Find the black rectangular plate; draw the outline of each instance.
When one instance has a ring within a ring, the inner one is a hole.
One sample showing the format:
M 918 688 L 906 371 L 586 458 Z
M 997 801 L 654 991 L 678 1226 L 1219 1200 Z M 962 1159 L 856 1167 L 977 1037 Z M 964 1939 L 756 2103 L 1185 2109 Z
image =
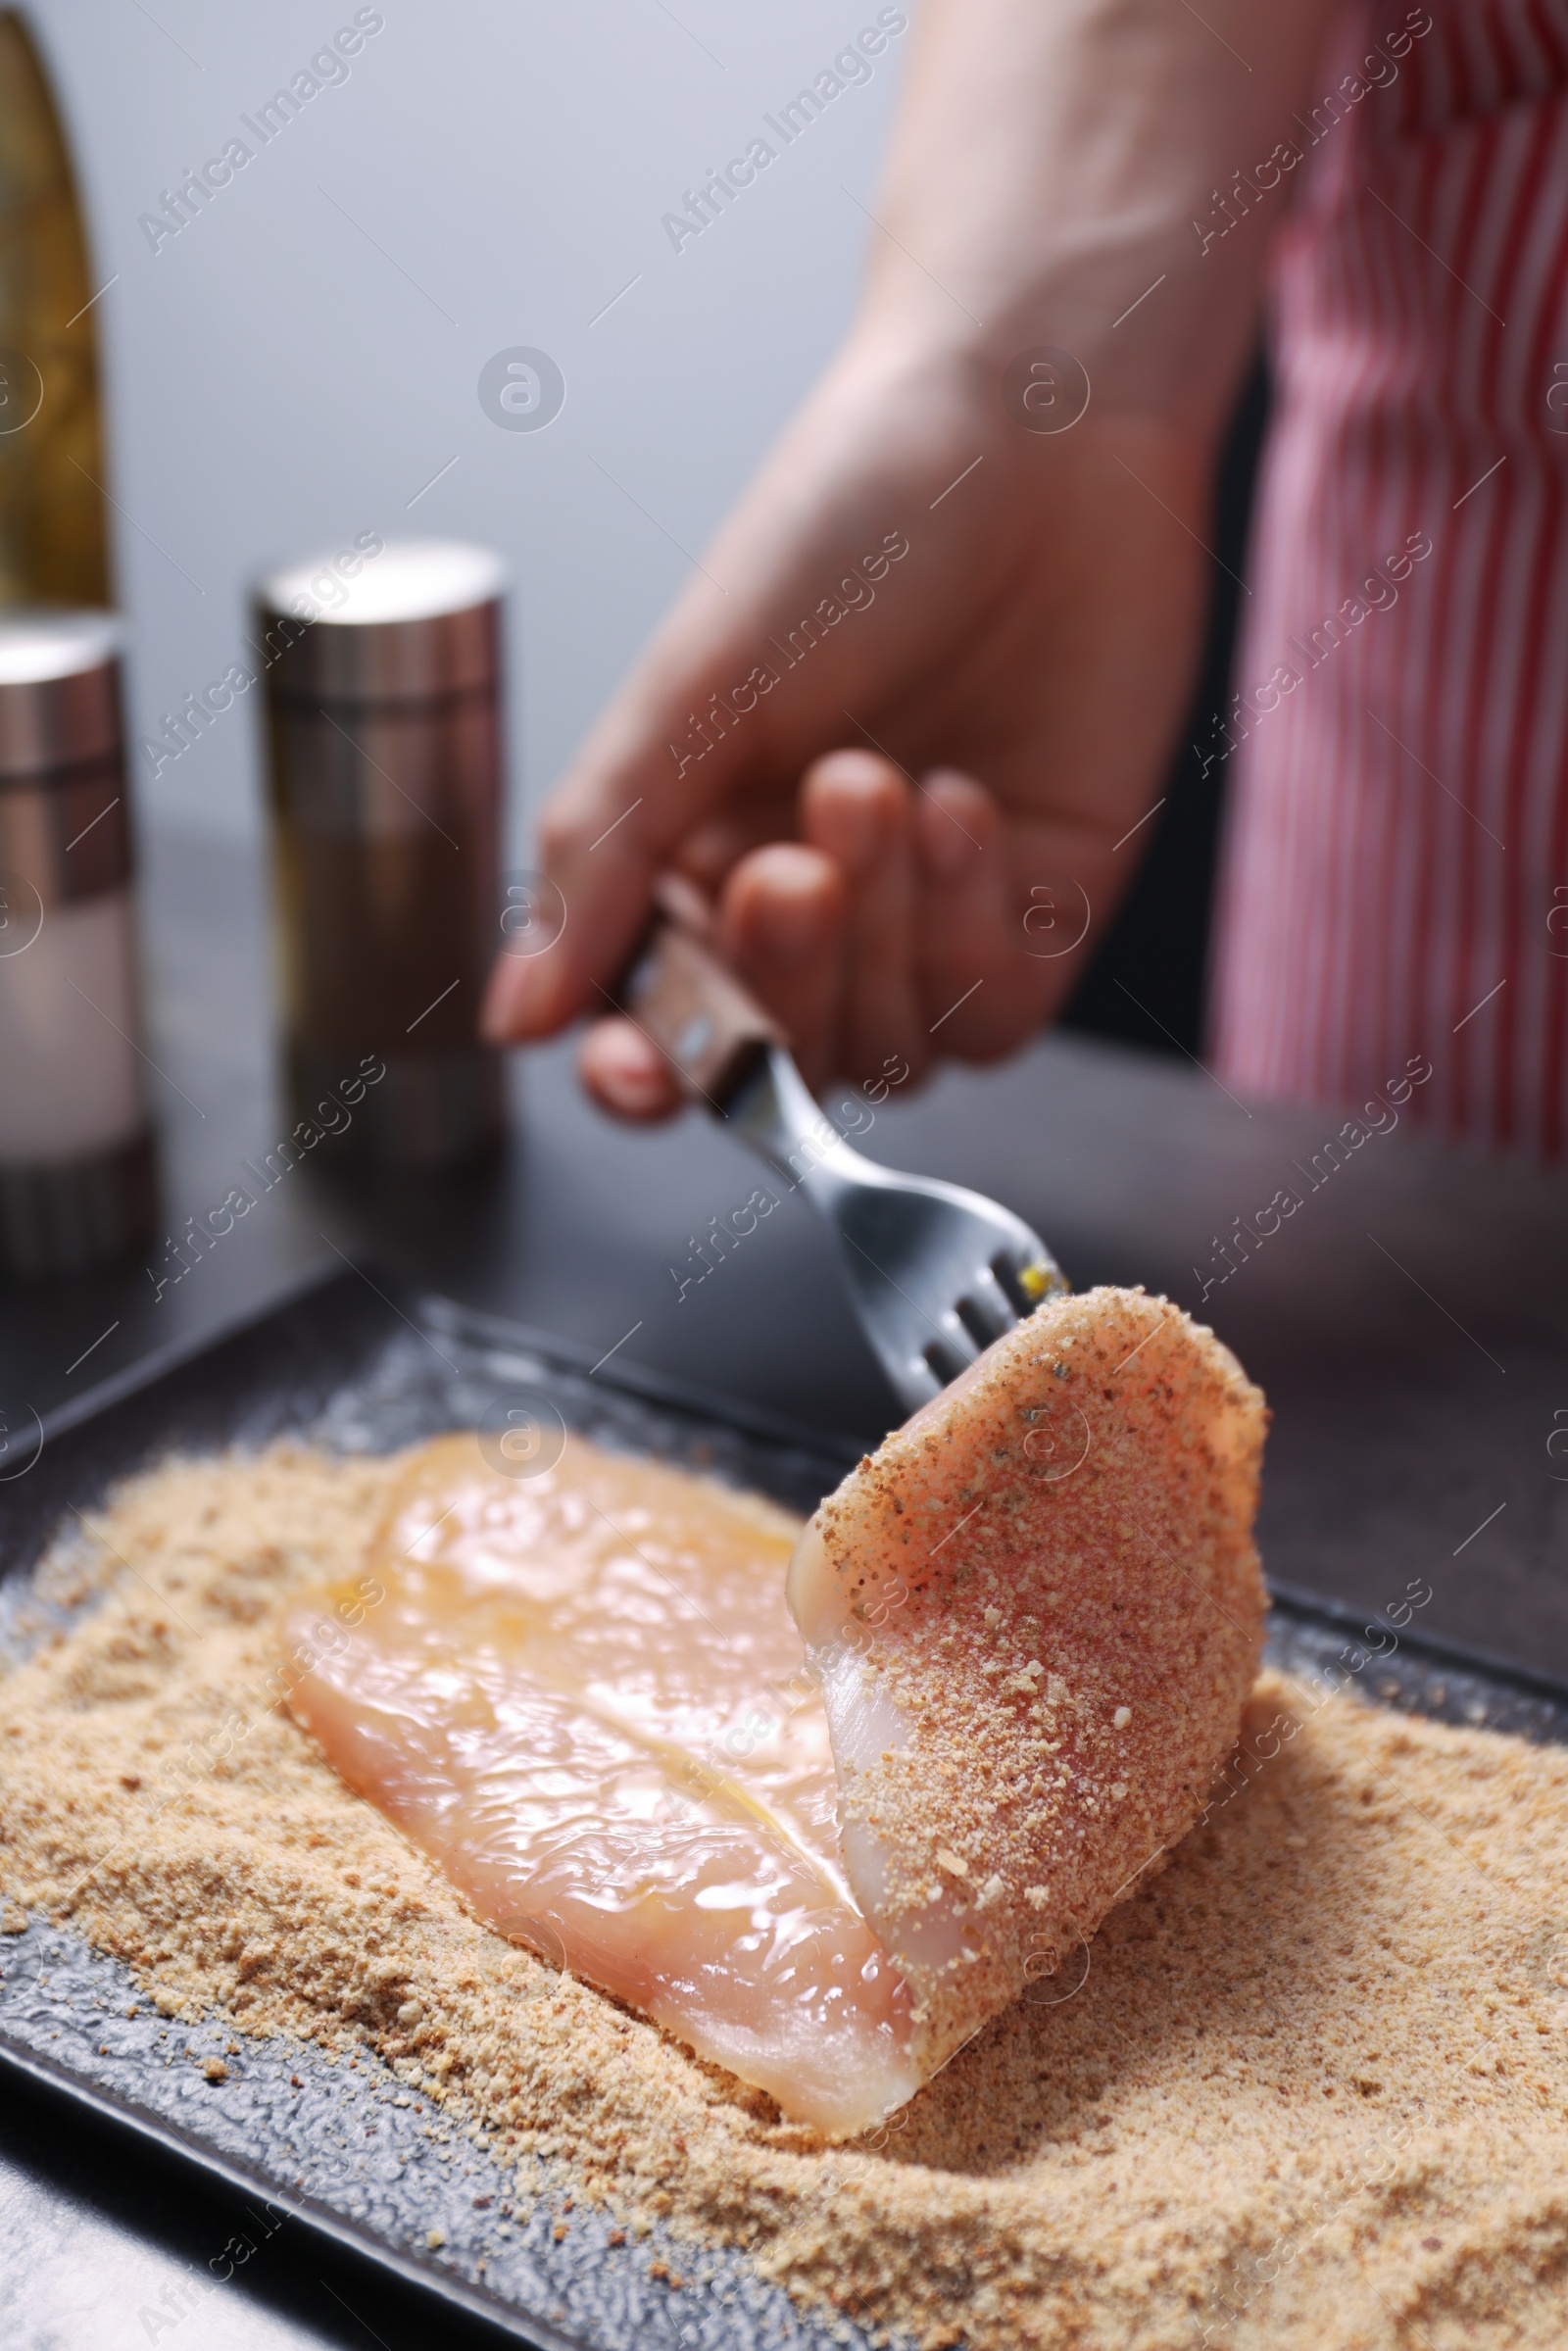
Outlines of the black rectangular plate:
M 866 2338 L 806 2316 L 736 2255 L 661 2245 L 658 2237 L 611 2247 L 608 2221 L 577 2204 L 569 2236 L 554 2240 L 556 2207 L 572 2186 L 566 2172 L 498 2245 L 494 2209 L 510 2195 L 511 2172 L 489 2149 L 456 2137 L 443 2164 L 415 2112 L 377 2099 L 374 2081 L 293 2041 L 249 2039 L 220 2091 L 193 2065 L 166 2066 L 165 2021 L 149 2011 L 125 2018 L 139 1991 L 129 1972 L 68 1931 L 37 1922 L 5 1942 L 0 1998 L 0 2068 L 13 2067 L 352 2248 L 371 2262 L 548 2351 L 818 2351 Z M 808 1512 L 858 1458 L 862 1447 L 701 1395 L 630 1366 L 591 1364 L 570 1345 L 433 1299 L 406 1298 L 358 1270 L 322 1283 L 186 1360 L 159 1361 L 88 1397 L 13 1448 L 0 1488 L 0 1642 L 30 1589 L 30 1571 L 72 1505 L 91 1509 L 116 1482 L 171 1452 L 208 1452 L 297 1434 L 348 1451 L 385 1452 L 444 1429 L 503 1419 L 510 1404 L 560 1412 L 568 1426 L 614 1445 L 685 1463 Z M 1270 1658 L 1310 1678 L 1354 1686 L 1379 1704 L 1568 1743 L 1568 1689 L 1348 1610 L 1277 1592 L 1270 1628 Z M 220 2021 L 181 2033 L 198 2056 L 222 2053 L 230 2031 Z M 677 2296 L 650 2278 L 650 2250 L 668 2254 L 689 2282 Z

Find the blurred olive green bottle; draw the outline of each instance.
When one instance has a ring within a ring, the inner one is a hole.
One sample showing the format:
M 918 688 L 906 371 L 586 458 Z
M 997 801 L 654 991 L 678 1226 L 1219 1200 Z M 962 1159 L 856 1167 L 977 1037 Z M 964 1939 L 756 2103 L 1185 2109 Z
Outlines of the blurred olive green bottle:
M 122 749 L 120 622 L 113 616 L 91 267 L 65 136 L 39 51 L 21 13 L 0 10 L 0 1277 L 52 1280 L 82 1275 L 144 1247 L 156 1227 L 157 1162 L 142 1070 L 132 845 Z
M 103 609 L 113 603 L 106 517 L 95 321 L 90 264 L 66 140 L 38 50 L 20 11 L 0 10 L 0 606 L 47 602 Z

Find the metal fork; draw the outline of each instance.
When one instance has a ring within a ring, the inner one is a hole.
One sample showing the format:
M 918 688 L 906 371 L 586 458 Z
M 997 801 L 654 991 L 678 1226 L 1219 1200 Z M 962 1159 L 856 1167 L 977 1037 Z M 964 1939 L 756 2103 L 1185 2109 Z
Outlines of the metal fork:
M 852 1305 L 904 1409 L 911 1412 L 935 1396 L 985 1348 L 1067 1283 L 1044 1243 L 1023 1220 L 978 1194 L 948 1183 L 890 1170 L 864 1158 L 832 1127 L 806 1085 L 777 1025 L 716 957 L 707 903 L 685 884 L 666 877 L 659 892 L 660 915 L 620 994 L 623 1005 L 668 1059 L 690 1097 L 704 1101 L 791 1186 L 806 1193 L 829 1226 Z

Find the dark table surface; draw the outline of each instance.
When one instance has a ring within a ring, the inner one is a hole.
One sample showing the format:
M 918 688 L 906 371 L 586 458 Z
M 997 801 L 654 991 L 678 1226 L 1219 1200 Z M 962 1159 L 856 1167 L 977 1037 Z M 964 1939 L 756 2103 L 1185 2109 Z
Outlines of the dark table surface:
M 1198 1068 L 1058 1035 L 999 1071 L 950 1071 L 917 1100 L 891 1096 L 859 1142 L 872 1157 L 974 1186 L 1018 1210 L 1043 1233 L 1076 1285 L 1144 1282 L 1209 1320 L 1267 1391 L 1274 1410 L 1260 1542 L 1273 1581 L 1377 1610 L 1418 1580 L 1432 1589 L 1422 1630 L 1568 1680 L 1568 1178 L 1438 1147 L 1398 1127 L 1329 1153 L 1345 1113 L 1238 1102 Z M 839 1297 L 827 1249 L 804 1200 L 789 1199 L 705 1279 L 693 1244 L 754 1189 L 756 1165 L 713 1122 L 694 1116 L 655 1135 L 614 1129 L 576 1095 L 567 1048 L 548 1048 L 513 1071 L 513 1137 L 501 1160 L 475 1176 L 367 1193 L 332 1170 L 326 1142 L 184 1275 L 162 1246 L 146 1266 L 46 1291 L 0 1293 L 0 1408 L 14 1439 L 167 1347 L 194 1347 L 345 1257 L 814 1425 L 875 1438 L 893 1417 L 881 1376 Z M 170 2342 L 183 2278 L 234 2232 L 237 2208 L 40 2101 L 12 2104 L 0 2122 L 0 2340 L 38 2351 Z M 175 836 L 149 844 L 145 896 L 153 1092 L 163 1133 L 168 1230 L 216 1206 L 285 1132 L 274 1087 L 261 869 L 240 851 Z M 206 2351 L 281 2351 L 284 2345 L 464 2342 L 469 2331 L 330 2257 L 285 2238 L 190 2310 L 188 2341 Z M 1255 1215 L 1285 1190 L 1301 1203 L 1261 1242 Z

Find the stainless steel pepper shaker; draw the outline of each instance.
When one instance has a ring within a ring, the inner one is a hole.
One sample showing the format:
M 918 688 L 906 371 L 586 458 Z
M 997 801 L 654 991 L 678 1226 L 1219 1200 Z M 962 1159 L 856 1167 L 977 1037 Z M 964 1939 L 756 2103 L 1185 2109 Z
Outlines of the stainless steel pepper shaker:
M 347 549 L 270 573 L 257 587 L 257 648 L 265 664 L 276 910 L 289 1091 L 295 1119 L 304 1120 L 368 1055 L 385 1064 L 334 1151 L 387 1172 L 431 1172 L 475 1156 L 501 1130 L 500 1057 L 476 1038 L 478 1007 L 496 939 L 501 804 L 501 615 L 506 567 L 493 552 L 453 541 L 390 541 L 366 531 Z
M 130 832 L 123 766 L 120 668 L 123 628 L 112 613 L 38 606 L 0 613 L 0 1267 L 28 1279 L 73 1275 L 122 1255 L 149 1238 L 156 1210 L 156 1163 L 145 1094 Z

